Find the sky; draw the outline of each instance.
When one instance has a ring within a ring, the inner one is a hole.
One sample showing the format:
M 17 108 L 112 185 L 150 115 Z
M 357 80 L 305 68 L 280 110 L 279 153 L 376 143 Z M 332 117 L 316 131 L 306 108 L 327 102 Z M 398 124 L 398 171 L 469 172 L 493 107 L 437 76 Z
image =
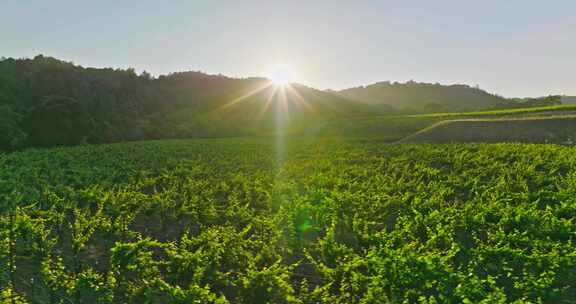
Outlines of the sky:
M 542 96 L 552 94 L 576 95 L 576 1 L 489 0 L 477 1 L 361 1 L 273 1 L 244 0 L 240 1 L 159 1 L 101 0 L 97 1 L 61 0 L 0 0 L 0 56 L 20 58 L 44 54 L 84 66 L 124 68 L 130 67 L 156 75 L 188 70 L 239 77 L 268 76 L 275 65 L 289 66 L 295 81 L 321 89 L 340 89 L 383 81 L 409 81 L 470 84 L 507 97 Z

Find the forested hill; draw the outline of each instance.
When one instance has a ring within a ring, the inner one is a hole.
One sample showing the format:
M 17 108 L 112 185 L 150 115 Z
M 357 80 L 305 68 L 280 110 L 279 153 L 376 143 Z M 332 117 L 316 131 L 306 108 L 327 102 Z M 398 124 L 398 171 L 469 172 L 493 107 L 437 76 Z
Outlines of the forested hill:
M 333 117 L 379 113 L 381 107 L 366 106 L 329 93 L 294 84 L 285 101 L 277 102 L 280 92 L 270 85 L 269 80 L 261 78 L 238 79 L 195 72 L 175 73 L 155 78 L 146 73 L 138 74 L 133 70 L 86 68 L 45 56 L 37 56 L 32 59 L 4 59 L 0 61 L 0 151 L 28 147 L 40 147 L 161 138 L 229 136 L 264 134 L 274 131 L 275 124 L 271 123 L 278 108 L 287 113 L 285 119 L 289 127 L 312 128 L 311 124 Z
M 478 88 L 460 84 L 452 85 L 445 85 L 425 83 L 421 83 L 411 81 L 404 83 L 392 82 L 381 82 L 369 85 L 346 89 L 336 92 L 340 95 L 347 98 L 371 104 L 384 104 L 392 106 L 398 109 L 435 112 L 450 111 L 466 111 L 491 108 L 497 108 L 507 100 L 500 96 L 492 94 Z
M 156 77 L 144 72 L 138 75 L 133 69 L 87 68 L 53 58 L 39 55 L 31 59 L 0 59 L 0 150 L 11 150 L 29 147 L 43 147 L 89 143 L 103 143 L 146 139 L 267 135 L 280 131 L 294 133 L 315 133 L 333 119 L 386 114 L 398 114 L 397 109 L 415 112 L 437 112 L 523 106 L 529 102 L 509 100 L 463 85 L 447 86 L 412 83 L 383 83 L 340 91 L 322 91 L 296 84 L 285 87 L 275 86 L 266 78 L 232 78 L 219 75 L 209 75 L 199 72 L 182 72 Z M 535 100 L 539 106 L 543 100 Z

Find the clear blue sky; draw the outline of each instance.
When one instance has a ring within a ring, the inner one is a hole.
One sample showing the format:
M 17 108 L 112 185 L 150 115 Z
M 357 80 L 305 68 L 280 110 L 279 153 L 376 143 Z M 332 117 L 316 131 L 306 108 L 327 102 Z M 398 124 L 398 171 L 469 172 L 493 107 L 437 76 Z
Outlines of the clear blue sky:
M 576 1 L 487 0 L 481 1 L 273 1 L 153 1 L 103 0 L 95 1 L 1 0 L 0 5 L 0 57 L 30 57 L 40 53 L 88 66 L 133 68 L 159 74 L 184 70 L 197 70 L 234 76 L 265 76 L 272 65 L 282 63 L 291 66 L 298 82 L 324 89 L 331 88 L 337 89 L 385 80 L 478 84 L 486 90 L 507 96 L 538 96 L 548 94 L 576 94 Z

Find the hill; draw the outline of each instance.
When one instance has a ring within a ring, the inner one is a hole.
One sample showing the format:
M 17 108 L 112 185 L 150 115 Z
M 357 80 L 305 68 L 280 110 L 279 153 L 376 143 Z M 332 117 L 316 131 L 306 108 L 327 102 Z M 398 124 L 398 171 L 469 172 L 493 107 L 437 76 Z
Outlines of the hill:
M 280 132 L 290 134 L 314 134 L 323 133 L 367 136 L 390 124 L 380 124 L 381 116 L 395 117 L 402 112 L 412 113 L 503 108 L 531 107 L 559 103 L 559 96 L 531 99 L 506 99 L 466 85 L 454 85 L 448 86 L 410 82 L 404 84 L 384 82 L 340 91 L 323 91 L 302 85 L 275 86 L 266 78 L 233 78 L 190 71 L 153 77 L 145 72 L 138 74 L 132 69 L 87 68 L 53 58 L 39 55 L 31 59 L 17 59 L 7 58 L 0 60 L 0 150 L 12 150 L 29 147 L 41 147 L 154 139 L 204 137 L 259 136 Z M 428 125 L 420 118 L 407 118 L 384 132 L 392 137 Z M 439 117 L 423 119 L 436 123 Z
M 431 113 L 454 112 L 522 108 L 550 106 L 562 104 L 561 96 L 552 95 L 538 98 L 506 98 L 484 91 L 479 88 L 461 84 L 447 85 L 424 83 L 410 81 L 406 83 L 390 82 L 381 82 L 366 86 L 362 86 L 333 92 L 346 98 L 373 105 L 387 105 L 395 108 L 404 113 Z
M 403 110 L 434 112 L 453 111 L 466 111 L 498 107 L 507 100 L 505 98 L 489 93 L 481 89 L 459 84 L 453 85 L 447 85 L 424 83 L 410 81 L 406 83 L 390 82 L 380 82 L 365 86 L 356 87 L 338 91 L 336 93 L 347 98 L 371 104 L 385 104 Z
M 374 116 L 359 118 L 333 120 L 322 129 L 322 135 L 350 137 L 359 137 L 388 142 L 395 142 L 434 125 L 445 121 L 458 120 L 518 119 L 547 118 L 555 119 L 559 117 L 573 116 L 576 115 L 576 105 L 558 105 L 558 106 L 506 109 L 485 111 L 463 112 L 420 114 L 396 115 Z
M 545 143 L 572 144 L 576 142 L 576 116 L 560 116 L 558 117 L 540 117 L 513 119 L 477 119 L 451 120 L 443 121 L 433 125 L 402 140 L 403 143 L 417 143 L 421 142 L 436 143 L 464 143 L 468 142 L 485 143 L 517 142 L 530 143 Z
M 0 61 L 0 149 L 14 149 L 24 147 L 43 147 L 84 143 L 99 143 L 160 138 L 189 137 L 238 136 L 265 134 L 276 131 L 279 126 L 274 122 L 281 111 L 282 131 L 287 132 L 309 129 L 326 119 L 384 112 L 386 107 L 367 105 L 354 102 L 337 95 L 296 84 L 281 89 L 272 85 L 269 80 L 261 78 L 250 78 L 240 79 L 194 72 L 175 73 L 154 78 L 148 73 L 136 74 L 133 69 L 87 68 L 46 56 L 38 56 L 32 59 L 4 59 Z
M 327 121 L 333 119 L 388 113 L 389 108 L 384 106 L 367 105 L 349 100 L 340 96 L 298 84 L 292 84 L 285 86 L 273 86 L 268 79 L 259 78 L 237 79 L 209 76 L 199 73 L 185 72 L 160 77 L 157 82 L 163 89 L 167 98 L 178 102 L 177 110 L 168 111 L 162 120 L 156 121 L 153 127 L 162 132 L 160 136 L 179 137 L 219 137 L 255 135 L 265 135 L 281 131 L 286 133 L 305 132 L 313 129 Z

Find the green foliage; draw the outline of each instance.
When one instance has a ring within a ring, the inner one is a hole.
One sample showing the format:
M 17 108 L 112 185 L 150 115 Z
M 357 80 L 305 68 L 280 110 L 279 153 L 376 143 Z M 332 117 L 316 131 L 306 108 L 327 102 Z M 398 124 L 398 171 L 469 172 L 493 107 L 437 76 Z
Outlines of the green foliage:
M 28 132 L 28 144 L 32 146 L 41 147 L 57 145 L 71 145 L 81 143 L 86 141 L 93 128 L 90 115 L 83 106 L 73 98 L 56 96 L 46 96 L 40 104 L 30 110 L 23 125 Z
M 145 72 L 138 74 L 132 69 L 123 70 L 86 68 L 50 57 L 40 55 L 30 59 L 0 59 L 0 150 L 9 151 L 30 148 L 75 145 L 89 143 L 104 143 L 154 139 L 181 138 L 208 138 L 254 136 L 268 136 L 279 132 L 315 136 L 319 134 L 372 137 L 388 141 L 398 140 L 438 121 L 450 117 L 489 115 L 504 115 L 495 109 L 516 108 L 514 113 L 529 112 L 531 108 L 558 104 L 559 96 L 527 100 L 509 100 L 466 85 L 443 85 L 411 82 L 403 83 L 386 82 L 340 91 L 323 91 L 297 84 L 284 88 L 273 87 L 265 78 L 252 78 L 238 79 L 198 72 L 180 72 L 154 77 Z M 423 117 L 415 115 L 401 116 L 397 114 L 434 113 L 451 112 Z M 479 113 L 455 112 L 460 111 L 475 111 L 493 109 Z
M 358 117 L 351 119 L 342 119 L 334 120 L 324 126 L 321 132 L 325 135 L 345 136 L 350 137 L 390 142 L 395 142 L 441 122 L 449 120 L 474 119 L 509 119 L 552 118 L 556 119 L 561 118 L 571 118 L 576 111 L 576 105 L 555 105 L 553 106 L 542 106 L 479 111 L 469 112 L 450 112 L 423 114 L 389 115 L 384 116 Z M 552 135 L 560 135 L 564 138 L 563 130 L 552 131 Z
M 27 137 L 27 135 L 20 127 L 22 116 L 6 105 L 2 105 L 0 102 L 0 150 L 11 150 L 16 149 L 22 147 Z
M 0 210 L 0 295 L 5 303 L 31 303 L 459 303 L 569 303 L 576 298 L 576 227 L 576 151 L 573 147 L 550 145 L 385 145 L 370 141 L 308 140 L 287 140 L 282 163 L 278 163 L 276 146 L 264 139 L 221 139 L 144 142 L 26 151 L 0 155 L 0 196 L 5 203 Z
M 27 147 L 44 147 L 166 138 L 215 137 L 225 137 L 255 135 L 267 135 L 276 131 L 276 112 L 284 111 L 286 131 L 312 133 L 328 119 L 387 112 L 388 108 L 357 103 L 331 93 L 299 85 L 292 85 L 286 92 L 271 85 L 267 79 L 261 78 L 236 79 L 218 75 L 210 75 L 199 72 L 179 72 L 155 78 L 145 72 L 138 76 L 133 69 L 121 70 L 86 68 L 52 58 L 39 55 L 31 59 L 0 59 L 0 150 L 14 150 Z
M 409 81 L 405 83 L 392 82 L 380 82 L 369 85 L 346 89 L 336 92 L 339 94 L 350 99 L 373 104 L 385 104 L 412 113 L 417 112 L 421 112 L 470 111 L 489 108 L 496 106 L 500 106 L 507 103 L 506 99 L 500 96 L 489 93 L 478 88 L 460 84 L 450 85 L 446 85 Z
M 563 100 L 563 96 L 557 95 L 550 95 L 545 97 L 535 98 L 513 99 L 501 104 L 500 107 L 505 108 L 512 108 L 516 107 L 520 108 L 527 107 L 535 107 L 556 106 L 561 105 Z

